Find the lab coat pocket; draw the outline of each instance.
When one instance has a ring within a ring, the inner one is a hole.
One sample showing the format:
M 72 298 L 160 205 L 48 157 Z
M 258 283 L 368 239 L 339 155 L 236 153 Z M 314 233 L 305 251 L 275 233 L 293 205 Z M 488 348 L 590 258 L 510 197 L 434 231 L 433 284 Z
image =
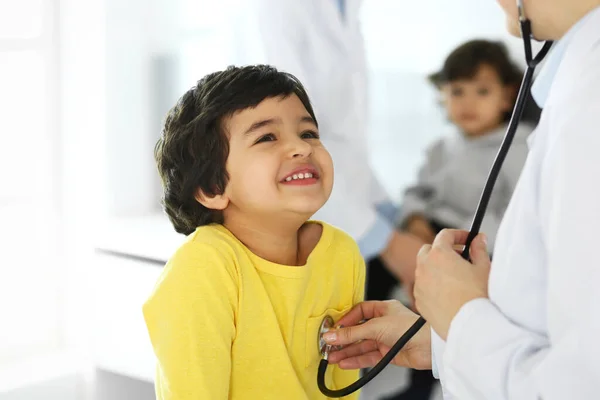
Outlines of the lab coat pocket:
M 321 358 L 321 355 L 319 349 L 319 335 L 321 326 L 325 318 L 329 316 L 333 318 L 335 324 L 347 313 L 351 310 L 351 306 L 347 306 L 340 310 L 333 308 L 328 309 L 320 315 L 315 317 L 309 317 L 306 326 L 305 338 L 306 342 L 305 346 L 305 367 L 308 367 L 319 362 Z

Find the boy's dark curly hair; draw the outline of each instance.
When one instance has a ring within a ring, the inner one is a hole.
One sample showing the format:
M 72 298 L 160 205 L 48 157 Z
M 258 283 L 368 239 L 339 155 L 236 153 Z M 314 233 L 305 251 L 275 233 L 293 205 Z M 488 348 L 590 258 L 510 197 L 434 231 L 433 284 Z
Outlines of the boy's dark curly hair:
M 229 152 L 229 139 L 223 127 L 223 120 L 238 111 L 256 106 L 266 98 L 295 95 L 299 98 L 312 118 L 316 120 L 309 98 L 302 84 L 292 75 L 266 65 L 234 67 L 207 75 L 181 97 L 173 108 L 167 113 L 161 135 L 155 147 L 155 158 L 164 189 L 162 204 L 176 231 L 183 234 L 190 234 L 199 226 L 223 222 L 223 212 L 206 208 L 194 198 L 198 188 L 207 196 L 223 194 L 229 178 L 226 169 L 226 163 Z
M 503 42 L 483 40 L 473 40 L 463 44 L 457 48 L 447 57 L 441 70 L 428 76 L 429 81 L 439 89 L 445 84 L 462 79 L 470 79 L 474 77 L 482 65 L 488 65 L 495 69 L 503 85 L 518 88 L 523 77 L 523 72 L 520 67 L 511 60 L 507 49 Z M 505 121 L 509 120 L 513 110 L 505 115 Z

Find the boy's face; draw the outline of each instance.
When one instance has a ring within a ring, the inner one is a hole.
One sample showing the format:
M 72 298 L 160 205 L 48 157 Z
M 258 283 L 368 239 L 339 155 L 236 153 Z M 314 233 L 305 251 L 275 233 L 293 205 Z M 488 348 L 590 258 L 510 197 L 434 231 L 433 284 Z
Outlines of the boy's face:
M 229 155 L 226 166 L 230 178 L 224 194 L 228 201 L 227 207 L 224 211 L 225 221 L 237 215 L 281 218 L 290 215 L 296 215 L 306 220 L 323 206 L 331 194 L 333 183 L 333 164 L 330 155 L 320 141 L 317 126 L 298 97 L 294 94 L 286 97 L 267 98 L 255 108 L 242 110 L 226 120 L 224 125 L 230 141 Z
M 442 92 L 444 103 L 450 119 L 456 125 L 469 137 L 476 137 L 485 134 L 498 127 L 503 121 L 504 113 L 510 110 L 511 102 L 511 91 L 503 85 L 495 69 L 489 65 L 483 64 L 479 68 L 475 76 L 471 79 L 457 80 L 442 85 Z

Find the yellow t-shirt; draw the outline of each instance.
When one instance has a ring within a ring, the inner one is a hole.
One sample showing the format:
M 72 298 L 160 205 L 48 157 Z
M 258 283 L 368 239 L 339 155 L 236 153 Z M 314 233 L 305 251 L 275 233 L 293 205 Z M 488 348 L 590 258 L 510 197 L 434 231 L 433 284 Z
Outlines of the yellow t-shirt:
M 157 398 L 163 400 L 186 399 L 275 399 L 298 400 L 326 399 L 318 389 L 316 379 L 320 355 L 318 349 L 318 331 L 324 316 L 331 315 L 336 321 L 355 304 L 363 300 L 365 277 L 364 261 L 355 242 L 345 233 L 329 225 L 319 222 L 323 227 L 322 235 L 304 266 L 287 266 L 275 264 L 256 256 L 221 225 L 204 226 L 197 229 L 168 262 L 151 295 L 142 308 L 153 347 L 158 360 L 156 379 Z M 346 371 L 330 364 L 327 376 L 328 388 L 340 388 L 354 382 L 359 376 L 358 371 Z M 347 398 L 358 399 L 356 394 Z

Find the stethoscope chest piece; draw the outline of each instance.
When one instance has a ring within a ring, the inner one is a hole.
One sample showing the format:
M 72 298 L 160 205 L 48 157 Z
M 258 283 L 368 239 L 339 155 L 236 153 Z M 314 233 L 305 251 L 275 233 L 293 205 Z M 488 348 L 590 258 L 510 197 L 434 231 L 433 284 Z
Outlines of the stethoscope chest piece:
M 324 318 L 321 324 L 318 334 L 318 348 L 321 356 L 325 356 L 327 348 L 327 343 L 323 339 L 323 335 L 329 331 L 334 328 L 335 322 L 331 316 L 327 315 Z

